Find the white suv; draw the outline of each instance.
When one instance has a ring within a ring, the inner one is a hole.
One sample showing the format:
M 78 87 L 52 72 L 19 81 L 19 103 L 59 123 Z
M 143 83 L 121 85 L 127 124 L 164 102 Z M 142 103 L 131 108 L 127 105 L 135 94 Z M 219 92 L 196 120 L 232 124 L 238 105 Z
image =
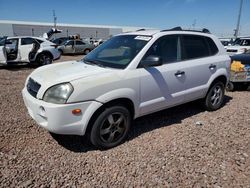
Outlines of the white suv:
M 54 60 L 60 58 L 61 54 L 58 50 L 56 45 L 53 43 L 43 38 L 39 37 L 34 37 L 26 36 L 28 37 L 22 36 L 24 37 L 9 37 L 5 39 L 0 42 L 0 63 L 3 64 L 22 62 L 36 63 L 39 65 L 49 64 Z
M 250 37 L 240 37 L 242 38 L 237 38 L 233 43 L 232 45 L 225 46 L 225 48 L 227 52 L 230 56 L 233 55 L 237 54 L 241 54 L 245 52 L 250 49 Z
M 100 148 L 109 148 L 120 144 L 125 138 L 129 130 L 132 120 L 141 116 L 191 101 L 203 98 L 203 103 L 207 110 L 217 110 L 222 105 L 224 96 L 224 89 L 229 77 L 230 59 L 220 41 L 214 36 L 206 32 L 185 31 L 178 28 L 173 30 L 155 31 L 139 31 L 117 35 L 98 47 L 90 53 L 81 61 L 72 61 L 45 66 L 37 69 L 28 77 L 22 92 L 25 103 L 32 118 L 41 126 L 53 133 L 64 134 L 87 135 L 92 144 Z

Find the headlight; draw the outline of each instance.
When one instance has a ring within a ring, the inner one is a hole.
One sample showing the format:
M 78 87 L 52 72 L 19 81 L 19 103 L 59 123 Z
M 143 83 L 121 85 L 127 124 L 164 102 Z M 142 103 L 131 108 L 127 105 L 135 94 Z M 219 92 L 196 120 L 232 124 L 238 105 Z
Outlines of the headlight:
M 48 89 L 47 90 L 44 95 L 43 98 L 44 101 L 57 104 L 62 104 L 66 103 L 66 102 L 71 94 L 72 94 L 73 90 L 73 86 L 69 83 L 63 83 L 61 84 L 60 84 L 53 86 Z

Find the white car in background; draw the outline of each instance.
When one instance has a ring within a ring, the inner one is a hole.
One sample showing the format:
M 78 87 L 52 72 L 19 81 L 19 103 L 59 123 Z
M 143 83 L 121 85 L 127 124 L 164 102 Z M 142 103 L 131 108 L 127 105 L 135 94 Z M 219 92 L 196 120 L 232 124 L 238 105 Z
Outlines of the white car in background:
M 39 65 L 43 65 L 52 63 L 53 60 L 58 59 L 60 58 L 61 54 L 58 50 L 56 45 L 53 43 L 45 39 L 40 37 L 22 36 L 23 37 L 19 36 L 15 37 L 9 37 L 1 41 L 0 42 L 0 64 L 19 63 L 26 62 L 31 63 L 35 63 Z
M 225 48 L 227 52 L 230 56 L 236 54 L 240 54 L 245 52 L 250 49 L 250 37 L 244 37 L 240 38 L 237 38 L 232 45 L 225 46 Z

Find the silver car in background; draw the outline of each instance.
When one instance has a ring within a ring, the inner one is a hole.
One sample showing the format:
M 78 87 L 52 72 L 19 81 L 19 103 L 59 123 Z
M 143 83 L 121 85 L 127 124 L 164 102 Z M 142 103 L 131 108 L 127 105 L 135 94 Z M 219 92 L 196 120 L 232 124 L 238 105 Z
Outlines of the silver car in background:
M 62 54 L 88 54 L 89 52 L 95 48 L 95 46 L 94 45 L 89 43 L 85 41 L 84 42 L 80 40 L 68 40 L 66 41 L 59 46 L 58 49 Z

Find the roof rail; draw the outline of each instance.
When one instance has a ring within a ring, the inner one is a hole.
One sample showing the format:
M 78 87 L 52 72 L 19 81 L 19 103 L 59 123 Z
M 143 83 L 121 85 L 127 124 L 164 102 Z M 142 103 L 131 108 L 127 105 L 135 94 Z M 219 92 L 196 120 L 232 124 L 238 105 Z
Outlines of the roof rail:
M 202 30 L 203 33 L 209 33 L 210 35 L 210 31 L 208 29 L 204 28 Z
M 169 29 L 161 30 L 161 32 L 168 31 L 182 31 L 182 29 L 179 25 L 178 27 L 176 27 Z
M 210 33 L 210 31 L 208 29 L 204 28 L 201 30 L 195 30 L 183 29 L 179 26 L 177 27 L 173 27 L 175 28 L 169 29 L 161 30 L 161 32 L 170 31 L 186 31 L 199 32 L 206 33 Z
M 145 31 L 147 29 L 142 28 L 137 30 L 135 31 Z

